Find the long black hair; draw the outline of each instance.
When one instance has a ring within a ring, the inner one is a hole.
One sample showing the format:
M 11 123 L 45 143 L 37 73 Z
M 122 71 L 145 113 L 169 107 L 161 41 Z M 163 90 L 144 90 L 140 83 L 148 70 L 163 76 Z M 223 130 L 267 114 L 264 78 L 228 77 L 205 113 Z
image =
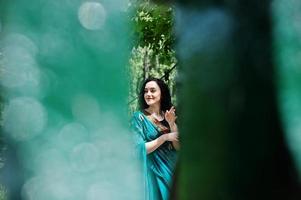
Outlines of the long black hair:
M 153 81 L 157 83 L 161 91 L 160 104 L 161 105 L 160 109 L 163 111 L 169 110 L 172 106 L 171 99 L 171 97 L 169 89 L 167 85 L 163 80 L 156 78 L 150 77 L 144 81 L 141 87 L 139 95 L 139 101 L 140 109 L 143 110 L 149 107 L 145 101 L 144 96 L 145 86 L 148 82 Z

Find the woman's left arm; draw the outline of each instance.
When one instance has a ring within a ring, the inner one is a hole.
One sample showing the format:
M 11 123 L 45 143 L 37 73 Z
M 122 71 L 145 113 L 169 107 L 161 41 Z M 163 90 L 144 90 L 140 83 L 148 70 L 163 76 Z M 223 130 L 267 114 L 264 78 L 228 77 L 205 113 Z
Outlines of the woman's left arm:
M 172 105 L 171 109 L 166 111 L 165 114 L 165 118 L 168 123 L 170 127 L 170 131 L 173 132 L 178 132 L 178 128 L 176 123 L 175 122 L 176 118 L 177 118 L 175 114 L 175 109 Z M 175 149 L 178 150 L 180 149 L 180 145 L 179 141 L 173 141 L 172 143 Z
M 176 123 L 174 122 L 173 124 L 169 124 L 171 132 L 178 132 L 178 128 Z M 172 143 L 175 149 L 178 150 L 180 149 L 180 145 L 179 141 L 173 141 Z

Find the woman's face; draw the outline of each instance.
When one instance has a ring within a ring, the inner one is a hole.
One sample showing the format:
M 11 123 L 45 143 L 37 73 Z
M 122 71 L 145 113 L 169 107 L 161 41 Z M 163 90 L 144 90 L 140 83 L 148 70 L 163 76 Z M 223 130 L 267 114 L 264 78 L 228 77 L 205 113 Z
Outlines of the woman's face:
M 156 104 L 160 105 L 161 96 L 161 92 L 160 88 L 156 82 L 155 81 L 151 81 L 147 83 L 146 84 L 144 90 L 144 97 L 145 101 L 148 106 L 152 106 Z

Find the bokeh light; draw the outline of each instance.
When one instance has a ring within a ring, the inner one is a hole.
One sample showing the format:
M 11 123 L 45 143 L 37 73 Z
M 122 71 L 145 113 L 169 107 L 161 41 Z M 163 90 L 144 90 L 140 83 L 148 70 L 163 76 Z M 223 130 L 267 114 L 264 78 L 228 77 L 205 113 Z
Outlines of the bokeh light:
M 98 158 L 99 156 L 97 148 L 95 145 L 88 143 L 83 143 L 74 147 L 70 155 L 70 160 L 72 168 L 76 171 L 83 172 L 88 172 L 95 169 L 97 166 Z
M 139 162 L 133 155 L 133 147 L 131 141 L 126 110 L 126 94 L 127 81 L 123 71 L 127 61 L 129 43 L 128 26 L 123 2 L 119 0 L 109 1 L 56 0 L 44 2 L 34 0 L 31 4 L 23 1 L 11 1 L 2 3 L 5 15 L 2 30 L 5 34 L 0 39 L 1 48 L 0 67 L 0 83 L 5 92 L 3 96 L 5 107 L 3 114 L 3 123 L 6 134 L 13 140 L 7 141 L 17 145 L 11 150 L 18 154 L 20 165 L 20 172 L 24 177 L 24 182 L 17 183 L 21 186 L 15 189 L 15 185 L 7 185 L 9 191 L 14 191 L 22 187 L 22 198 L 26 200 L 69 200 L 102 199 L 118 200 L 123 199 L 140 200 L 142 196 L 140 180 Z
M 106 11 L 101 3 L 97 2 L 84 2 L 80 7 L 78 13 L 78 17 L 82 26 L 89 30 L 96 30 L 101 29 L 104 24 L 106 20 Z
M 32 98 L 26 97 L 19 97 L 14 99 L 10 100 L 7 106 L 5 106 L 3 114 L 4 126 L 5 131 L 9 134 L 9 136 L 18 141 L 26 140 L 31 139 L 35 136 L 42 132 L 47 123 L 47 114 L 44 108 L 41 103 L 36 100 Z
M 86 140 L 86 138 L 88 134 L 88 130 L 82 125 L 78 123 L 71 123 L 64 125 L 64 126 L 60 131 L 58 135 L 58 140 L 56 141 L 58 145 L 59 146 L 64 150 L 67 152 L 71 152 L 72 149 L 77 145 Z
M 18 92 L 22 94 L 33 95 L 38 95 L 40 88 L 40 72 L 36 61 L 35 60 L 35 56 L 37 53 L 37 48 L 35 44 L 31 40 L 25 36 L 20 34 L 11 34 L 4 38 L 2 42 L 2 54 L 0 62 L 0 68 L 1 72 L 0 75 L 0 79 L 1 85 L 15 92 Z
M 75 119 L 80 122 L 86 126 L 90 128 L 96 128 L 99 124 L 101 120 L 101 116 L 100 107 L 96 99 L 89 95 L 85 94 L 78 94 L 73 98 L 72 103 L 72 113 Z

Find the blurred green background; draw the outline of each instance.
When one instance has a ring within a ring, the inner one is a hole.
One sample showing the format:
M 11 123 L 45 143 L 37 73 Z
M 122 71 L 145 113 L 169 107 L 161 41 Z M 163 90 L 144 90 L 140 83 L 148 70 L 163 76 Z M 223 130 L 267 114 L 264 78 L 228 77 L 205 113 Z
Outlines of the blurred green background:
M 76 0 L 34 1 L 15 0 L 11 1 L 1 1 L 1 46 L 0 77 L 2 102 L 5 106 L 2 110 L 2 125 L 1 138 L 5 137 L 4 165 L 1 169 L 1 183 L 5 188 L 1 187 L 0 191 L 6 191 L 7 199 L 35 199 L 39 200 L 78 199 L 141 199 L 141 185 L 137 184 L 140 179 L 139 164 L 133 157 L 131 138 L 128 128 L 128 78 L 127 67 L 131 49 L 130 32 L 130 2 L 115 0 L 88 1 Z

